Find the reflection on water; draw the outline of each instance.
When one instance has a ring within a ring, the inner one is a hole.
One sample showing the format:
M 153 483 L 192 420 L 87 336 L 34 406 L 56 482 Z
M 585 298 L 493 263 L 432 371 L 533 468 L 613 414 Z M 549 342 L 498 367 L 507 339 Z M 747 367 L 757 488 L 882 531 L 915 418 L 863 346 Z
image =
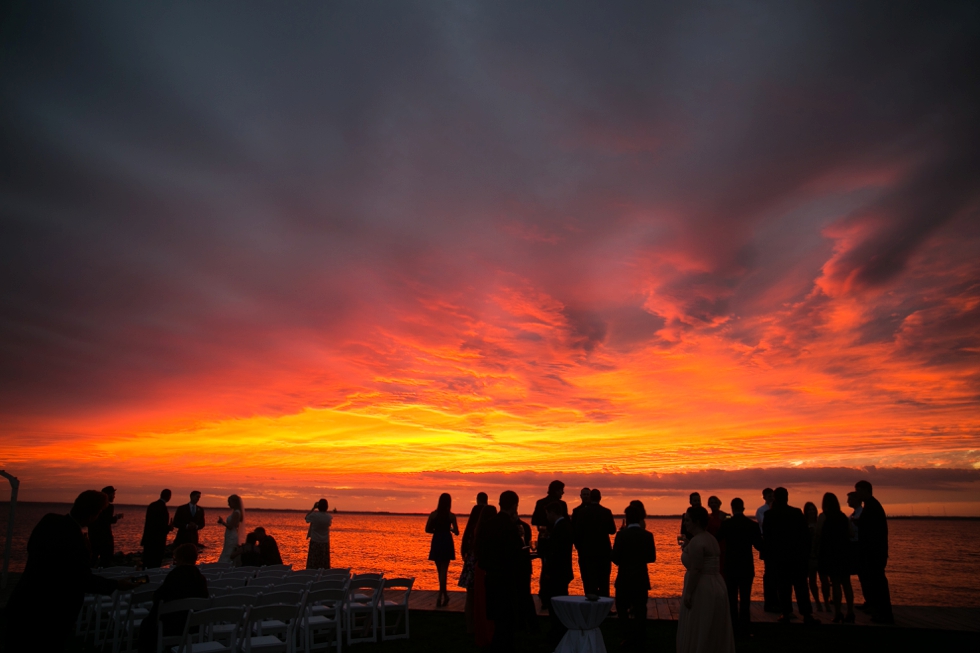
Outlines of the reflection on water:
M 887 571 L 895 604 L 980 606 L 980 521 L 893 520 L 889 522 L 891 557 Z M 418 589 L 438 589 L 434 564 L 427 560 L 430 536 L 424 533 L 425 516 L 338 514 L 334 518 L 331 536 L 331 562 L 336 567 L 349 567 L 359 572 L 384 571 L 387 576 L 415 576 Z M 650 568 L 653 596 L 676 596 L 681 594 L 684 573 L 676 540 L 679 523 L 677 519 L 649 519 L 646 526 L 654 535 L 659 558 Z M 297 568 L 305 567 L 308 543 L 303 512 L 247 511 L 244 529 L 249 530 L 261 525 L 276 538 L 285 562 Z M 22 570 L 26 557 L 26 542 L 32 528 L 46 512 L 66 512 L 70 506 L 63 504 L 20 504 L 18 508 L 11 564 L 11 570 Z M 145 507 L 119 506 L 115 510 L 126 515 L 115 527 L 116 550 L 138 551 Z M 205 545 L 202 561 L 216 561 L 221 549 L 225 529 L 216 523 L 218 515 L 226 517 L 228 510 L 206 509 L 208 526 L 201 532 L 201 543 Z M 450 588 L 455 590 L 462 562 L 458 559 L 450 565 Z M 757 581 L 754 585 L 753 599 L 761 600 L 762 563 L 757 563 Z M 576 577 L 571 586 L 571 593 L 582 594 L 581 580 Z M 0 523 L 6 523 L 7 504 L 0 504 Z M 466 516 L 460 516 L 460 529 L 465 528 Z M 854 585 L 860 601 L 860 589 L 855 577 Z M 535 580 L 540 569 L 535 562 Z

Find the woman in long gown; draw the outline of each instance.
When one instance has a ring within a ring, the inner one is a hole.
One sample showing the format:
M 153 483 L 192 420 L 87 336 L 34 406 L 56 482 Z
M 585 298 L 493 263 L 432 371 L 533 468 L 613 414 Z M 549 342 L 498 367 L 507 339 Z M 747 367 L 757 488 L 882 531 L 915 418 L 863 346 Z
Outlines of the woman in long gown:
M 455 548 L 453 535 L 460 535 L 455 515 L 451 511 L 451 496 L 447 493 L 443 493 L 439 499 L 437 509 L 430 514 L 424 532 L 432 534 L 429 557 L 436 565 L 440 589 L 437 601 L 437 607 L 448 605 L 449 599 L 447 588 L 447 578 L 450 561 L 455 560 Z
M 701 506 L 689 508 L 684 518 L 685 528 L 692 537 L 683 545 L 682 560 L 686 570 L 676 641 L 678 653 L 735 653 L 735 648 L 726 585 L 719 572 L 720 558 L 720 549 L 716 539 L 707 532 L 708 515 L 706 510 Z
M 223 546 L 218 562 L 232 562 L 232 554 L 234 554 L 240 543 L 239 532 L 239 527 L 244 520 L 244 514 L 242 499 L 237 495 L 232 495 L 228 497 L 228 504 L 232 511 L 226 520 L 218 516 L 218 523 L 226 527 Z

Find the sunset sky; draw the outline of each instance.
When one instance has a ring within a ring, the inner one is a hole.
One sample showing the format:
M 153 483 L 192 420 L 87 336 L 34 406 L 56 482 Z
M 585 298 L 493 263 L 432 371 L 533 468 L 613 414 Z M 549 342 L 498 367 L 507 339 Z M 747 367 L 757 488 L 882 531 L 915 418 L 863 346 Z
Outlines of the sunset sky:
M 980 515 L 980 79 L 980 3 L 958 3 L 368 3 L 287 5 L 213 2 L 181 5 L 67 4 L 5 8 L 0 66 L 0 467 L 21 478 L 24 500 L 71 500 L 79 490 L 114 484 L 123 503 L 149 501 L 166 485 L 179 497 L 200 488 L 208 506 L 237 491 L 253 506 L 305 508 L 322 494 L 342 509 L 429 510 L 444 489 L 466 507 L 477 490 L 519 489 L 526 509 L 552 478 L 601 487 L 613 504 L 641 496 L 658 512 L 679 511 L 694 488 L 758 504 L 761 486 L 785 484 L 795 504 L 870 478 L 890 511 Z

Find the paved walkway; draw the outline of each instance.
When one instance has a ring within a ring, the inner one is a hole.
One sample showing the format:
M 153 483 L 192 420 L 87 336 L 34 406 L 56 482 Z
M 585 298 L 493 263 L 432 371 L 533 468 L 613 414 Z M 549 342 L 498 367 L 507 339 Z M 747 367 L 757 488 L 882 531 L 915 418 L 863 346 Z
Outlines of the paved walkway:
M 980 632 L 980 608 L 955 608 L 924 606 L 893 606 L 896 627 L 967 631 Z M 465 592 L 449 591 L 450 601 L 448 606 L 435 608 L 438 592 L 429 590 L 414 590 L 411 595 L 409 605 L 412 610 L 463 612 L 465 605 Z M 648 603 L 648 619 L 676 621 L 680 612 L 680 597 L 651 597 Z M 779 615 L 763 612 L 761 604 L 753 603 L 751 607 L 751 618 L 753 622 L 766 623 L 775 623 Z M 870 616 L 860 610 L 856 612 L 856 624 L 862 626 L 885 627 L 870 623 Z M 815 612 L 814 616 L 824 623 L 830 623 L 832 619 L 832 612 Z M 539 599 L 535 596 L 535 602 L 540 611 Z

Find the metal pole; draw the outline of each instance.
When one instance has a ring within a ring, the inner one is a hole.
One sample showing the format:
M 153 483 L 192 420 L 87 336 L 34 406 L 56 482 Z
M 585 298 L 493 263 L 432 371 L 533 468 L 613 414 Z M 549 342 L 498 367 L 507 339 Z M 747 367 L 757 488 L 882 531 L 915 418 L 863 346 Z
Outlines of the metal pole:
M 6 588 L 8 580 L 8 571 L 11 552 L 14 529 L 15 510 L 19 486 L 19 480 L 5 471 L 0 469 L 0 474 L 10 482 L 11 488 L 10 503 L 7 532 L 3 559 L 2 578 L 0 578 L 0 588 Z

